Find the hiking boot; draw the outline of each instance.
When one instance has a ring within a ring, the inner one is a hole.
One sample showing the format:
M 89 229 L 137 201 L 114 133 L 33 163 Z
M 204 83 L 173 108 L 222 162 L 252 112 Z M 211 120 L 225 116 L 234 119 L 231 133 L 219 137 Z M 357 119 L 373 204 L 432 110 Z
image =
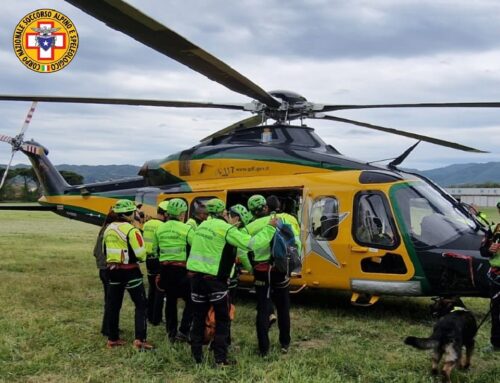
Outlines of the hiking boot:
M 176 342 L 184 342 L 189 343 L 190 341 L 190 340 L 189 336 L 179 331 L 174 338 Z
M 149 351 L 154 349 L 154 346 L 145 340 L 143 341 L 144 340 L 135 339 L 133 343 L 133 347 L 138 350 L 141 351 Z
M 273 313 L 269 315 L 269 330 L 272 326 L 272 325 L 276 323 L 277 319 L 276 315 Z
M 289 345 L 282 345 L 281 348 L 281 353 L 283 354 L 287 354 L 289 350 Z
M 108 340 L 106 346 L 109 349 L 125 345 L 126 343 L 126 341 L 122 339 L 119 339 L 115 340 Z

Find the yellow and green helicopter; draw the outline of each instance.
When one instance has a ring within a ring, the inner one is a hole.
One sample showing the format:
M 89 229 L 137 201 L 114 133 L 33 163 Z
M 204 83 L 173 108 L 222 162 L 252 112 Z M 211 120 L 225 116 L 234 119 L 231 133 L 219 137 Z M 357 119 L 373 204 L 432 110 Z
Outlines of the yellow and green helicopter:
M 159 100 L 18 95 L 0 95 L 0 100 L 41 102 L 143 105 L 183 108 L 217 108 L 247 111 L 253 115 L 205 138 L 197 145 L 159 160 L 146 161 L 136 178 L 73 186 L 67 183 L 47 158 L 48 150 L 36 141 L 24 141 L 27 122 L 17 137 L 0 135 L 0 140 L 11 144 L 13 153 L 20 151 L 27 155 L 45 193 L 39 201 L 43 207 L 65 217 L 100 225 L 116 200 L 126 198 L 141 204 L 144 212 L 154 216 L 158 202 L 176 197 L 186 199 L 192 215 L 197 206 L 214 197 L 223 198 L 228 206 L 245 202 L 253 194 L 276 195 L 288 212 L 297 216 L 301 224 L 303 268 L 291 282 L 295 289 L 312 288 L 351 291 L 353 303 L 375 303 L 381 295 L 419 296 L 445 295 L 488 296 L 488 284 L 486 279 L 487 261 L 481 258 L 478 249 L 487 228 L 462 204 L 433 182 L 420 175 L 397 168 L 420 141 L 475 153 L 480 150 L 449 141 L 326 114 L 341 110 L 387 108 L 467 108 L 474 107 L 499 108 L 500 102 L 343 105 L 314 103 L 294 92 L 282 90 L 268 92 L 208 52 L 121 0 L 88 1 L 84 0 L 66 0 L 90 15 L 161 53 L 183 64 L 228 88 L 254 100 L 246 104 L 237 104 Z M 417 143 L 387 165 L 377 165 L 346 157 L 314 133 L 314 129 L 305 125 L 305 119 L 331 120 L 416 139 Z

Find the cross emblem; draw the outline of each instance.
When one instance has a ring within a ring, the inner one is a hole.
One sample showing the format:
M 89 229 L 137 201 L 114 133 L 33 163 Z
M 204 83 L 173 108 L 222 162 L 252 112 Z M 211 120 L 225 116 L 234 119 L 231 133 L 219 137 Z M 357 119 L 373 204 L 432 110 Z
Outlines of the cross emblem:
M 48 35 L 44 35 L 41 33 L 25 33 L 26 43 L 25 45 L 26 49 L 37 49 L 37 60 L 54 60 L 54 54 L 56 49 L 66 49 L 66 37 L 64 33 L 49 33 Z M 50 21 L 45 21 L 39 22 L 37 24 L 39 30 L 50 30 L 54 28 L 54 22 Z

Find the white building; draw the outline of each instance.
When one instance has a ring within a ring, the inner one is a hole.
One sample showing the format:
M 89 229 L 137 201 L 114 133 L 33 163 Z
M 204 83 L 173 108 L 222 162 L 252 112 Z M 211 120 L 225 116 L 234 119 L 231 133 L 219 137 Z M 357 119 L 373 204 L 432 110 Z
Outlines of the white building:
M 500 202 L 500 188 L 446 188 L 446 191 L 455 197 L 463 202 L 483 207 L 495 207 L 498 202 Z

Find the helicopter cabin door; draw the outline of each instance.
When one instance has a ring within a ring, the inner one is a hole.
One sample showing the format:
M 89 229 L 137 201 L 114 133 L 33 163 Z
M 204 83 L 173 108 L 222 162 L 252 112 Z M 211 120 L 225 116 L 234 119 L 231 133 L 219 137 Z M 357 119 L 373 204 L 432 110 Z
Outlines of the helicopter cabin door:
M 326 190 L 315 188 L 306 190 L 301 214 L 302 220 L 302 245 L 303 263 L 302 276 L 307 285 L 313 287 L 340 289 L 349 289 L 349 279 L 344 269 L 348 260 L 346 252 L 350 236 L 350 231 L 347 219 L 350 215 L 347 207 L 351 206 L 349 194 L 343 191 L 337 192 L 330 188 Z
M 398 232 L 391 208 L 385 193 L 375 190 L 365 190 L 355 194 L 353 204 L 352 231 L 352 244 L 350 248 L 349 270 L 351 287 L 352 291 L 377 295 L 381 294 L 402 295 L 413 295 L 417 292 L 415 282 L 410 281 L 414 273 L 414 268 Z

